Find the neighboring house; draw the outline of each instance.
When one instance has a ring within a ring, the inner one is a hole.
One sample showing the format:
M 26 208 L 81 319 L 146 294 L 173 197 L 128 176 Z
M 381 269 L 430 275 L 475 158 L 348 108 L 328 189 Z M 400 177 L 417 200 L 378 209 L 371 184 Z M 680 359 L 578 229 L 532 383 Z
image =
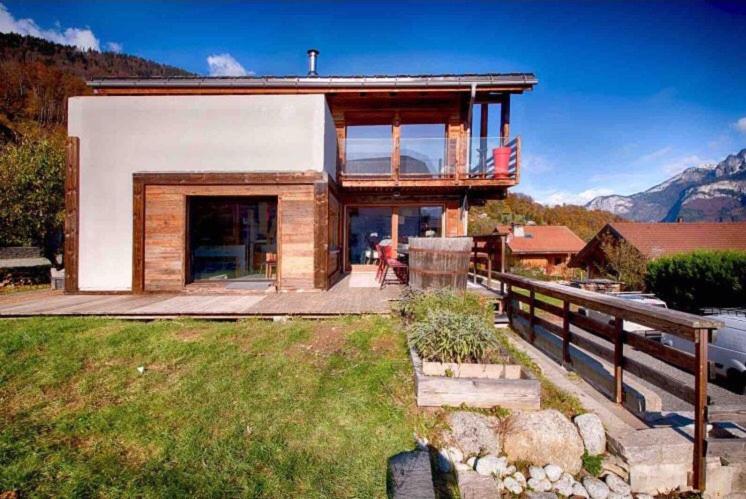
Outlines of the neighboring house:
M 566 226 L 518 225 L 509 226 L 506 242 L 506 250 L 509 267 L 519 266 L 526 268 L 540 269 L 546 274 L 552 276 L 563 276 L 567 274 L 567 267 L 570 259 L 584 247 L 585 242 Z M 507 228 L 499 228 L 501 232 Z
M 606 260 L 602 247 L 605 240 L 614 243 L 625 241 L 639 252 L 645 259 L 649 260 L 664 256 L 701 250 L 746 250 L 746 222 L 652 223 L 614 222 L 604 226 L 599 232 L 570 262 L 570 267 L 578 267 L 587 271 L 589 278 L 605 277 Z
M 464 236 L 469 205 L 500 197 L 519 180 L 520 139 L 510 136 L 510 96 L 532 89 L 537 79 L 531 74 L 388 76 L 317 76 L 314 66 L 308 76 L 215 78 L 105 79 L 90 81 L 94 95 L 69 99 L 65 258 L 67 291 L 176 292 L 207 283 L 210 290 L 269 280 L 281 290 L 328 289 L 343 273 L 376 260 L 375 244 L 388 241 L 406 255 L 408 236 Z

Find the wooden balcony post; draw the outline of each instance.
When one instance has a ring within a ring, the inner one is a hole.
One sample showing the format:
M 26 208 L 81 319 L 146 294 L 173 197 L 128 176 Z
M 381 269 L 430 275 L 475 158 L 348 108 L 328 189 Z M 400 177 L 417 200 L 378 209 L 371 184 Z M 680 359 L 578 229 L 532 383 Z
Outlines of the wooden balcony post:
M 708 339 L 710 335 L 710 331 L 706 329 L 697 329 L 695 333 L 694 341 L 695 345 L 694 351 L 695 355 L 695 396 L 694 413 L 695 425 L 694 432 L 693 475 L 692 485 L 695 490 L 704 491 L 706 487 L 706 461 L 707 445 L 706 436 L 707 414 L 706 410 L 707 400 L 708 366 Z
M 489 104 L 486 102 L 481 103 L 480 132 L 479 155 L 480 174 L 484 175 L 486 170 L 487 150 L 488 125 L 489 111 Z
M 504 300 L 505 298 L 505 313 L 507 314 L 509 325 L 513 328 L 513 318 L 512 291 L 512 287 L 510 283 L 508 283 L 505 288 L 506 290 Z
M 392 176 L 395 181 L 398 181 L 400 177 L 400 120 L 398 112 L 394 119 L 392 126 L 393 146 L 393 150 L 391 160 Z
M 623 401 L 623 348 L 624 338 L 623 321 L 620 317 L 615 317 L 614 322 L 614 329 L 615 327 L 614 337 L 614 399 L 616 403 L 621 404 Z
M 505 93 L 502 98 L 501 103 L 500 129 L 501 145 L 505 145 L 509 142 L 510 132 L 510 93 Z
M 530 336 L 530 340 L 532 344 L 535 342 L 536 333 L 535 332 L 535 293 L 534 288 L 530 289 L 529 302 L 529 322 Z
M 571 363 L 570 352 L 570 305 L 569 301 L 565 300 L 563 302 L 563 324 L 562 328 L 563 350 L 563 362 L 567 364 Z

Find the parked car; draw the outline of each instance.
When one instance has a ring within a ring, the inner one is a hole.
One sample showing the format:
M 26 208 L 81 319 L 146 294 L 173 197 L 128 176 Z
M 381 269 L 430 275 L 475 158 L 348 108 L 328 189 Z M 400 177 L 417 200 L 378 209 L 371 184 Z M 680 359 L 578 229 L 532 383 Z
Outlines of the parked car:
M 728 385 L 738 393 L 743 395 L 746 391 L 746 317 L 729 314 L 716 314 L 708 316 L 724 321 L 725 326 L 715 332 L 708 348 L 708 357 L 710 364 L 710 373 L 726 380 Z M 660 341 L 665 345 L 694 354 L 694 345 L 691 341 L 669 334 L 664 333 Z
M 627 300 L 646 304 L 662 308 L 667 308 L 666 303 L 652 294 L 636 292 L 619 292 L 615 293 L 606 293 L 606 294 Z M 629 321 L 623 321 L 623 330 L 640 334 L 648 338 L 657 340 L 662 336 L 660 332 L 649 327 Z M 581 308 L 578 312 L 595 320 L 613 325 L 614 318 L 607 314 L 594 310 L 588 310 Z

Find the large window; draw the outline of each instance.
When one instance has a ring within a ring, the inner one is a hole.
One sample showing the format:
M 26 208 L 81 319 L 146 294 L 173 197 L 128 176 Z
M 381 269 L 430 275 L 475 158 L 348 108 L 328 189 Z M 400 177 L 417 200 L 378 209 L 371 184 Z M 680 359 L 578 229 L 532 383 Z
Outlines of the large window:
M 392 124 L 372 125 L 347 126 L 346 130 L 345 153 L 345 173 L 352 174 L 387 175 L 391 174 L 391 158 L 393 146 Z
M 407 206 L 398 208 L 398 242 L 400 246 L 404 245 L 400 250 L 407 248 L 409 237 L 438 237 L 442 236 L 442 231 L 443 209 L 441 206 Z
M 447 173 L 446 166 L 447 150 L 446 129 L 445 124 L 401 124 L 400 129 L 400 174 L 405 175 L 414 175 L 437 176 Z
M 377 262 L 379 256 L 376 251 L 376 245 L 381 244 L 391 244 L 391 234 L 393 209 L 389 207 L 351 207 L 348 212 L 349 227 L 348 232 L 348 253 L 349 262 L 353 264 L 373 264 Z
M 269 262 L 276 262 L 277 201 L 272 198 L 238 197 L 205 197 L 197 196 L 188 198 L 189 222 L 188 233 L 189 281 L 212 280 L 231 280 L 262 279 L 272 274 L 266 270 Z

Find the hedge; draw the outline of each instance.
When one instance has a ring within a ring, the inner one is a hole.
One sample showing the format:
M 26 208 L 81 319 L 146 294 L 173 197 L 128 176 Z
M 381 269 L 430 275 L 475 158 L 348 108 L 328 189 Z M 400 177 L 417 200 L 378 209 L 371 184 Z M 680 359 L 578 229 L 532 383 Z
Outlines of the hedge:
M 738 251 L 695 251 L 695 252 L 664 257 L 649 262 L 645 279 L 647 288 L 667 303 L 669 307 L 680 310 L 695 312 L 707 307 L 730 307 L 746 305 L 746 252 Z

